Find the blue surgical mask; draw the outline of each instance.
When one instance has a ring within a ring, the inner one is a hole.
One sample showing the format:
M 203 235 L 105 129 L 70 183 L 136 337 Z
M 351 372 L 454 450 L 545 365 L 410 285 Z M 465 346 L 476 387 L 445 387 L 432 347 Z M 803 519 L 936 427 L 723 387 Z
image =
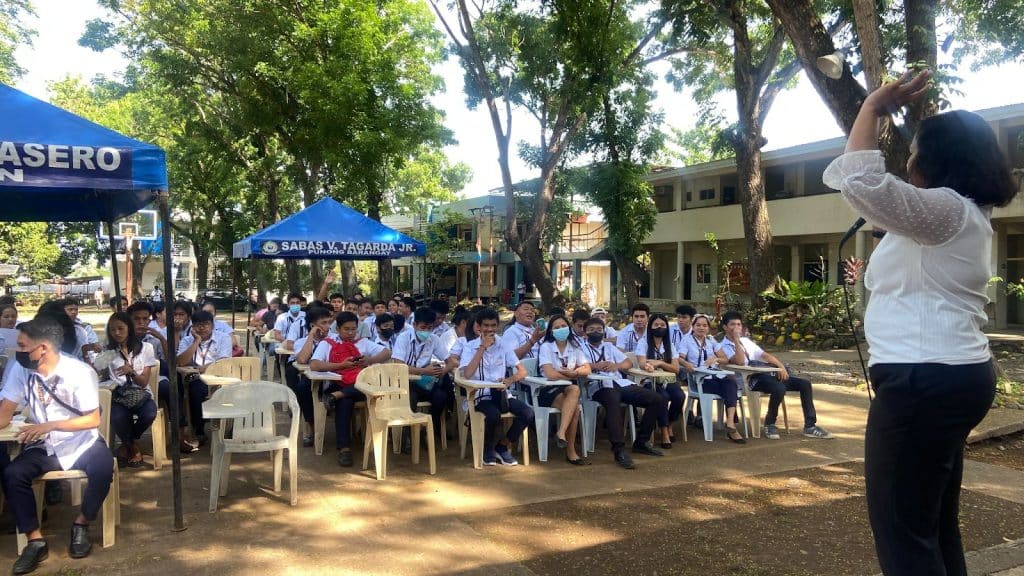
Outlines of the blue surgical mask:
M 570 327 L 560 327 L 552 330 L 552 334 L 557 341 L 562 342 L 566 341 L 570 334 Z
M 289 305 L 289 312 L 294 315 L 294 314 L 298 314 L 301 310 L 301 305 L 297 304 L 291 304 L 293 305 Z
M 421 342 L 425 342 L 429 339 L 432 334 L 432 332 L 428 330 L 417 330 L 416 333 L 417 339 Z

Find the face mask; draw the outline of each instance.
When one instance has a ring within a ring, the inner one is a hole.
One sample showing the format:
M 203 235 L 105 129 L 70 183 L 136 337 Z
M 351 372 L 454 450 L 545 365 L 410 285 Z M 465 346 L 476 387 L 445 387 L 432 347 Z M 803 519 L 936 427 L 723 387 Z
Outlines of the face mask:
M 562 328 L 553 329 L 552 334 L 557 341 L 562 342 L 566 341 L 568 339 L 570 332 L 570 328 L 566 327 L 560 327 Z
M 39 366 L 39 360 L 34 360 L 30 359 L 30 352 L 26 351 L 16 351 L 15 354 L 16 360 L 23 368 L 30 370 L 37 370 Z
M 299 313 L 302 307 L 298 304 L 291 304 L 293 305 L 289 305 L 289 312 L 294 315 Z
M 604 339 L 604 335 L 600 333 L 595 332 L 587 334 L 587 339 L 589 343 L 595 346 L 599 345 Z
M 664 337 L 667 333 L 667 329 L 663 328 L 653 328 L 649 330 L 651 331 L 652 336 L 660 338 Z
M 425 342 L 429 339 L 431 335 L 431 331 L 427 331 L 417 330 L 416 333 L 417 339 L 421 342 Z
M 389 340 L 394 333 L 394 329 L 379 329 L 378 332 L 379 335 L 382 340 Z

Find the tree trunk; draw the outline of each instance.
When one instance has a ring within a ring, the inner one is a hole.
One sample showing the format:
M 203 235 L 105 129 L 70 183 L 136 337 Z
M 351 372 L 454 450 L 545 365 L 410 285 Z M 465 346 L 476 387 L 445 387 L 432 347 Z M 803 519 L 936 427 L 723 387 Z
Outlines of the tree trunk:
M 881 47 L 881 28 L 880 19 L 877 11 L 878 7 L 876 0 L 853 0 L 853 7 L 855 26 L 860 43 L 861 59 L 867 84 L 868 92 L 877 89 L 886 74 Z
M 741 205 L 744 229 L 750 273 L 750 284 L 751 294 L 755 302 L 760 298 L 760 294 L 771 287 L 775 280 L 775 271 L 772 235 L 769 222 L 764 186 L 761 172 L 760 129 L 756 129 L 754 134 L 744 135 L 736 148 L 737 158 L 738 181 L 744 200 Z
M 196 260 L 196 290 L 197 294 L 208 288 L 208 279 L 209 267 L 210 251 L 193 240 L 193 248 Z
M 342 280 L 342 291 L 346 296 L 350 296 L 354 291 L 358 284 L 358 279 L 356 276 L 354 264 L 352 260 L 341 260 Z
M 549 308 L 554 300 L 555 294 L 555 286 L 551 279 L 549 270 L 543 259 L 542 253 L 538 248 L 534 250 L 525 249 L 517 252 L 528 275 L 540 293 L 544 308 Z M 522 248 L 527 248 L 530 244 L 537 246 L 540 239 L 526 238 Z
M 621 290 L 621 287 L 625 287 L 625 292 L 627 303 L 627 308 L 630 308 L 639 302 L 638 288 L 650 277 L 635 260 L 626 258 L 616 252 L 610 251 L 610 254 L 619 272 L 619 285 L 612 288 L 613 291 Z
M 285 262 L 286 280 L 289 293 L 302 293 L 300 284 L 297 264 L 295 260 L 290 259 L 286 259 Z
M 936 0 L 904 0 L 907 43 L 906 63 L 908 69 L 924 67 L 934 72 L 937 71 L 936 17 L 937 5 Z M 932 98 L 926 98 L 910 104 L 906 123 L 911 134 L 916 134 L 922 120 L 927 117 L 935 114 L 938 110 L 936 101 Z
M 389 296 L 395 292 L 392 269 L 392 264 L 390 260 L 380 260 L 377 267 L 378 273 L 378 283 L 376 292 L 379 298 L 384 298 L 386 294 Z M 383 195 L 379 186 L 371 184 L 369 193 L 367 197 L 367 216 L 375 221 L 380 222 L 381 218 L 381 206 L 383 202 Z

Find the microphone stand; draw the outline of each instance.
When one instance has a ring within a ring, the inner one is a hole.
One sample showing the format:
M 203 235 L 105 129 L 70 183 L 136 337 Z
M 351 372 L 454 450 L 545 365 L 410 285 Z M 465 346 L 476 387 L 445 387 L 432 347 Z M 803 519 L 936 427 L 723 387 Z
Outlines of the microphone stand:
M 843 286 L 844 302 L 848 321 L 866 385 L 869 401 L 873 401 L 873 394 L 866 364 L 858 339 L 850 300 L 849 287 L 844 277 Z M 862 227 L 866 224 L 866 220 L 860 216 L 841 239 L 838 246 L 838 253 L 841 254 L 843 247 L 857 232 Z

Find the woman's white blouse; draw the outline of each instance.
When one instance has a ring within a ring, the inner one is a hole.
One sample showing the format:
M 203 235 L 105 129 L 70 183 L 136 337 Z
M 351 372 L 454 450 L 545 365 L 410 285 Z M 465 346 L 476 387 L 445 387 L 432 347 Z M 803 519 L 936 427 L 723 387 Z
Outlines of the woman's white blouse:
M 888 232 L 872 254 L 866 271 L 865 286 L 871 292 L 865 315 L 865 329 L 870 351 L 870 365 L 886 363 L 918 363 L 969 364 L 984 362 L 990 358 L 987 338 L 981 330 L 987 320 L 984 308 L 988 301 L 986 289 L 991 276 L 990 261 L 992 232 L 989 208 L 983 208 L 949 188 L 921 189 L 885 172 L 884 160 L 879 150 L 848 152 L 834 160 L 824 172 L 823 182 L 830 187 L 840 190 L 847 202 L 869 222 Z

